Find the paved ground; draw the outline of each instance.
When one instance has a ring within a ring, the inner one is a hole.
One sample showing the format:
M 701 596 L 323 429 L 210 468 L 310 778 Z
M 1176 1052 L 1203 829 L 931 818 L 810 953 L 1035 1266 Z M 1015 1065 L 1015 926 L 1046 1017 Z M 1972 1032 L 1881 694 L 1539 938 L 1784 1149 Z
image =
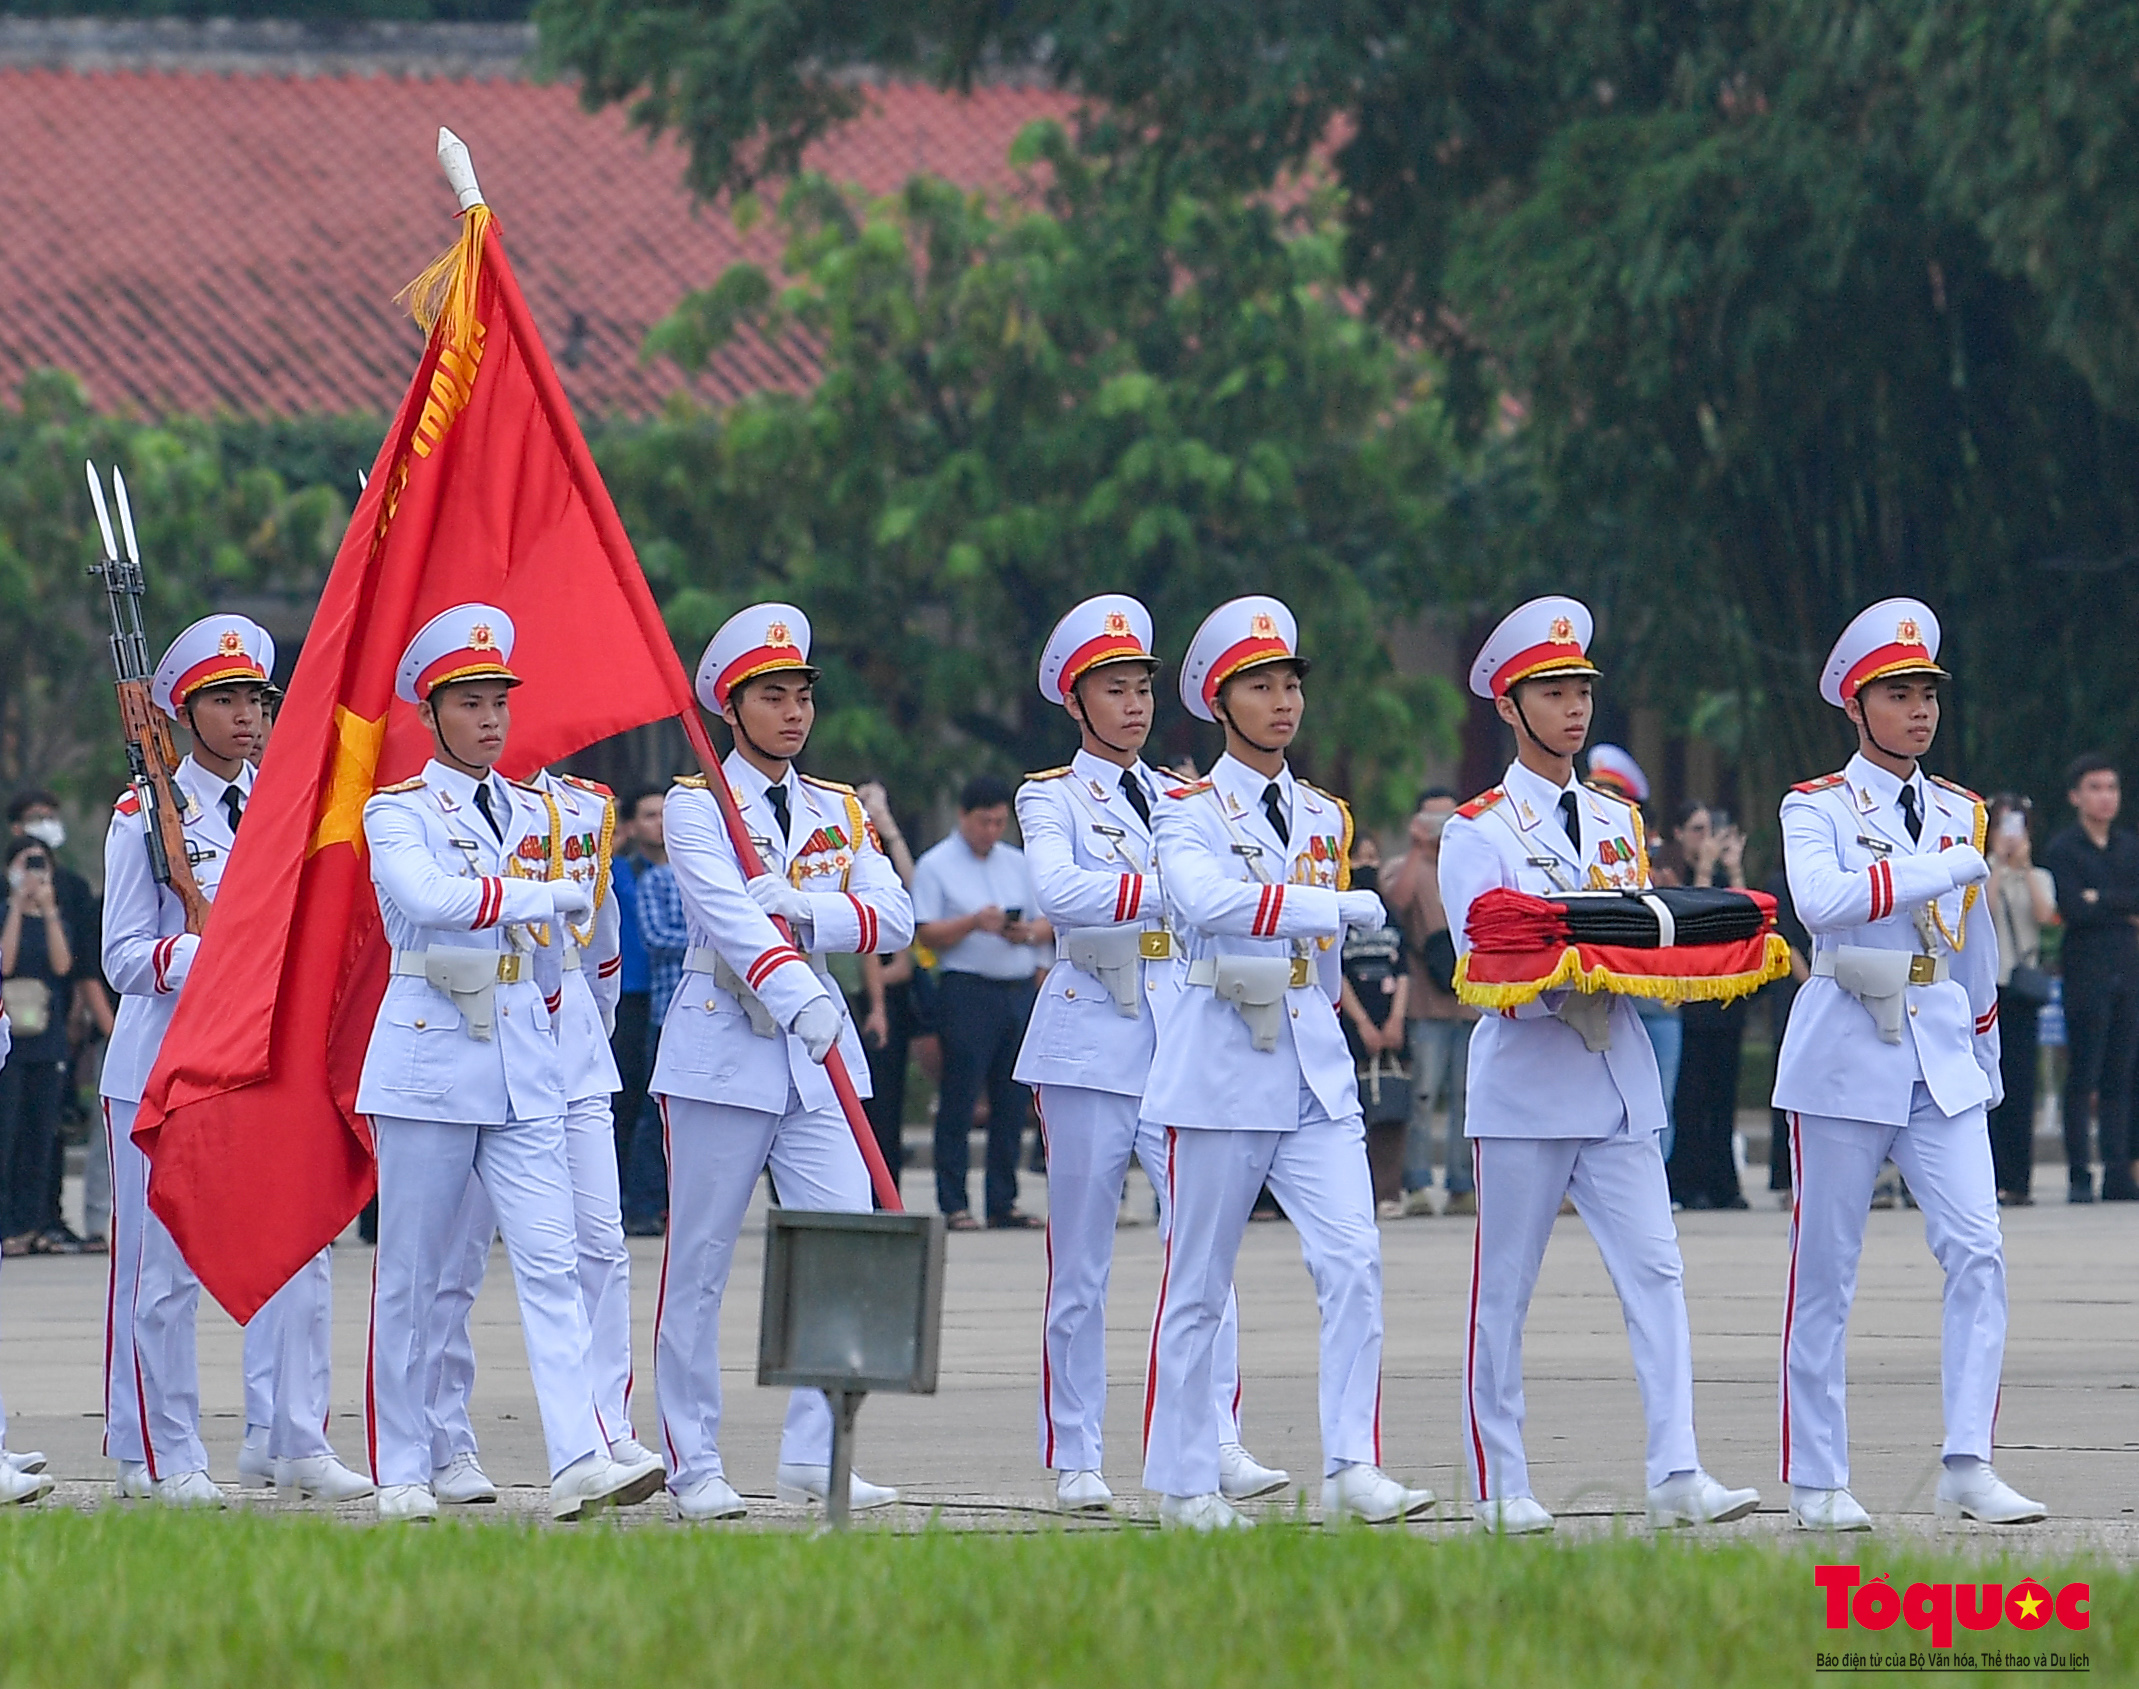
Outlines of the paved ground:
M 2000 1431 L 2000 1470 L 2060 1515 L 2053 1536 L 2139 1560 L 2139 1334 L 2131 1314 L 2139 1214 L 2122 1207 L 2070 1208 L 2056 1202 L 2006 1213 L 2012 1313 Z M 903 1523 L 1033 1524 L 1052 1497 L 1035 1452 L 1034 1406 L 1044 1249 L 1036 1232 L 951 1237 L 940 1393 L 932 1398 L 872 1397 L 861 1417 L 858 1467 L 904 1490 Z M 1540 1281 L 1527 1341 L 1530 1452 L 1538 1495 L 1557 1513 L 1604 1521 L 1641 1497 L 1640 1410 L 1615 1299 L 1584 1226 L 1562 1219 Z M 1682 1215 L 1704 1462 L 1725 1480 L 1761 1485 L 1768 1503 L 1748 1529 L 1779 1529 L 1775 1384 L 1786 1219 L 1761 1192 L 1751 1212 Z M 1913 1212 L 1872 1214 L 1852 1342 L 1855 1492 L 1888 1525 L 1928 1528 L 1939 1433 L 1938 1278 Z M 8 1445 L 46 1449 L 65 1501 L 87 1504 L 106 1494 L 99 1411 L 106 1268 L 99 1257 L 9 1260 L 0 1281 L 0 1379 L 12 1418 Z M 1449 1498 L 1461 1493 L 1457 1366 L 1473 1228 L 1461 1219 L 1420 1218 L 1386 1223 L 1385 1465 Z M 1289 1226 L 1252 1225 L 1239 1270 L 1248 1443 L 1303 1483 L 1318 1474 L 1313 1297 Z M 478 1308 L 478 1426 L 490 1472 L 532 1508 L 543 1481 L 541 1443 L 501 1252 Z M 726 1302 L 727 1456 L 730 1478 L 748 1495 L 769 1498 L 783 1396 L 754 1384 L 762 1222 L 754 1215 Z M 1107 1477 L 1124 1498 L 1138 1497 L 1140 1384 L 1158 1268 L 1157 1233 L 1147 1222 L 1121 1230 L 1109 1323 L 1112 1372 Z M 362 1464 L 360 1402 L 370 1251 L 352 1238 L 336 1248 L 335 1442 L 346 1459 Z M 239 1332 L 219 1310 L 204 1304 L 200 1323 L 204 1430 L 216 1475 L 233 1481 L 240 1424 Z M 651 1443 L 650 1358 L 659 1244 L 634 1244 L 640 1427 Z M 760 1523 L 799 1517 L 768 1502 L 753 1511 Z M 1040 1180 L 1027 1175 L 1028 1205 L 1039 1207 Z M 925 1177 L 909 1175 L 910 1195 L 925 1201 Z M 1140 1188 L 1124 1211 L 1149 1214 Z

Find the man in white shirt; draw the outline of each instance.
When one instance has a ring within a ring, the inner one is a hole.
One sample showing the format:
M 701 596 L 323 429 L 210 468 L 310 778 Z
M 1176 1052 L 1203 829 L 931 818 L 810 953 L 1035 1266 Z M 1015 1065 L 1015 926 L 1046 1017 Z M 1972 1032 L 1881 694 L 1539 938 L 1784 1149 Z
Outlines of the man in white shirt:
M 1038 894 L 1022 851 L 1002 843 L 1013 795 L 1007 782 L 989 774 L 969 779 L 961 793 L 958 829 L 924 854 L 916 865 L 912 896 L 918 941 L 939 956 L 938 1020 L 944 1060 L 934 1151 L 938 1204 L 951 1230 L 979 1230 L 969 1210 L 968 1147 L 975 1104 L 984 1087 L 991 1104 L 984 1199 L 989 1228 L 1030 1229 L 1040 1223 L 1017 1209 L 1017 1161 L 1029 1108 L 1029 1092 L 1013 1075 L 1035 998 L 1035 980 L 1053 929 L 1037 912 Z

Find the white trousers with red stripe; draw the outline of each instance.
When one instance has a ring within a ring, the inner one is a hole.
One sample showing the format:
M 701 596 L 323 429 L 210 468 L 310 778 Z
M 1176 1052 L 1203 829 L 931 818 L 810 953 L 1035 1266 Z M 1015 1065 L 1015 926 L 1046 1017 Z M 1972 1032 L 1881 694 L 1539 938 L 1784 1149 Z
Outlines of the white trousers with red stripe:
M 1124 1178 L 1133 1152 L 1158 1195 L 1161 1238 L 1169 1226 L 1165 1129 L 1138 1119 L 1140 1097 L 1044 1083 L 1036 1088 L 1047 1153 L 1047 1277 L 1038 1429 L 1042 1466 L 1059 1471 L 1101 1470 L 1106 1389 L 1106 1301 Z M 1213 1391 L 1223 1440 L 1240 1441 L 1237 1302 L 1229 1287 L 1212 1357 Z
M 1792 1114 L 1793 1203 L 1780 1394 L 1783 1480 L 1812 1488 L 1847 1488 L 1849 1478 L 1846 1402 L 1846 1333 L 1870 1202 L 1881 1165 L 1891 1156 L 1923 1214 L 1927 1242 L 1944 1272 L 1942 1355 L 1943 1453 L 1990 1460 L 2007 1325 L 2007 1292 L 1994 1172 L 1982 1106 L 1946 1117 L 1919 1082 L 1905 1127 Z
M 331 1407 L 332 1248 L 323 1248 L 256 1312 L 244 1329 L 243 1364 L 247 1428 L 268 1430 L 267 1454 L 277 1459 L 305 1459 L 334 1453 L 327 1434 Z
M 149 1162 L 130 1137 L 139 1104 L 108 1097 L 102 1100 L 112 1168 L 113 1208 L 107 1308 L 104 1452 L 118 1461 L 145 1464 L 154 1479 L 207 1468 L 207 1458 L 200 1438 L 196 1322 L 200 1285 L 163 1223 L 148 1207 Z
M 1319 1412 L 1325 1476 L 1346 1465 L 1379 1462 L 1380 1366 L 1383 1342 L 1381 1258 L 1361 1116 L 1355 1113 L 1337 1121 L 1322 1115 L 1289 1132 L 1168 1128 L 1172 1212 L 1146 1392 L 1144 1486 L 1155 1493 L 1185 1497 L 1218 1491 L 1223 1424 L 1215 1382 L 1215 1357 L 1242 1236 L 1259 1192 L 1267 1181 L 1295 1228 L 1316 1289 L 1320 1318 Z
M 367 1381 L 369 1453 L 374 1481 L 380 1485 L 429 1484 L 433 1472 L 427 1387 L 431 1321 L 452 1252 L 462 1240 L 454 1228 L 473 1172 L 494 1208 L 513 1269 L 530 1372 L 545 1433 L 550 1477 L 606 1446 L 600 1434 L 591 1382 L 589 1329 L 579 1291 L 570 1177 L 562 1116 L 497 1125 L 459 1125 L 379 1116 L 373 1120 L 378 1163 L 379 1215 Z
M 629 1415 L 631 1387 L 630 1261 L 623 1231 L 611 1100 L 607 1094 L 570 1103 L 564 1123 L 572 1187 L 578 1282 L 592 1340 L 592 1374 L 599 1421 L 607 1445 L 633 1436 Z M 469 1409 L 476 1369 L 470 1318 L 489 1263 L 496 1215 L 479 1179 L 471 1178 L 454 1223 L 455 1234 L 432 1319 L 428 1385 L 433 1465 L 443 1469 L 457 1454 L 479 1452 Z
M 760 1176 L 769 1165 L 778 1199 L 784 1207 L 815 1211 L 868 1212 L 873 1204 L 870 1180 L 851 1129 L 839 1109 L 806 1109 L 791 1087 L 788 1110 L 781 1114 L 678 1097 L 662 1097 L 669 1173 L 669 1225 L 655 1325 L 656 1397 L 671 1488 L 679 1494 L 724 1471 L 718 1444 L 722 1402 L 718 1338 L 722 1301 L 746 1211 Z M 827 1465 L 830 1459 L 833 1421 L 823 1392 L 796 1390 L 789 1399 L 779 1458 L 782 1464 Z
M 1533 1495 L 1523 1443 L 1522 1339 L 1528 1308 L 1562 1197 L 1570 1195 L 1598 1248 L 1622 1305 L 1647 1424 L 1646 1481 L 1652 1487 L 1699 1466 L 1693 1420 L 1692 1356 L 1681 1261 L 1657 1133 L 1602 1139 L 1473 1138 L 1477 1211 L 1464 1388 L 1465 1445 L 1473 1496 L 1481 1500 L 1510 1500 Z

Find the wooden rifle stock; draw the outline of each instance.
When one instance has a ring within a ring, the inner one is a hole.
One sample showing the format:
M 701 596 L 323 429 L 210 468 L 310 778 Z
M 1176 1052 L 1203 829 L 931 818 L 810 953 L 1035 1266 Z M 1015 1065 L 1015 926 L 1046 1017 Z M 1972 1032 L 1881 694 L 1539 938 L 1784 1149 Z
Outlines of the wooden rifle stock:
M 197 935 L 203 932 L 210 906 L 193 873 L 184 831 L 184 803 L 173 778 L 178 760 L 168 723 L 151 702 L 147 680 L 121 679 L 116 686 L 133 787 L 141 804 L 154 877 L 173 892 L 183 907 L 187 932 Z

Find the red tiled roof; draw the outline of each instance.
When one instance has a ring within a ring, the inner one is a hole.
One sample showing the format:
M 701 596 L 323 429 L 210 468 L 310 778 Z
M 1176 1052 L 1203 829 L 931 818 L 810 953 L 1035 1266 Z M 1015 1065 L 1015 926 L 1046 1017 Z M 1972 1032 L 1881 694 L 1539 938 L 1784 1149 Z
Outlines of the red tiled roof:
M 737 259 L 775 264 L 780 241 L 767 220 L 743 235 L 720 208 L 694 208 L 682 183 L 682 149 L 631 133 L 617 111 L 586 115 L 569 88 L 505 80 L 74 72 L 0 69 L 0 402 L 30 369 L 55 365 L 78 373 L 98 407 L 146 412 L 390 411 L 420 354 L 420 335 L 393 297 L 453 236 L 453 201 L 433 158 L 441 123 L 465 138 L 535 316 L 580 415 L 648 414 L 686 383 L 673 363 L 639 357 L 647 327 Z M 919 85 L 875 86 L 871 111 L 821 144 L 809 161 L 835 178 L 881 193 L 923 170 L 972 186 L 1006 184 L 1008 144 L 1028 120 L 1069 111 L 1067 95 L 1005 85 L 957 98 Z M 715 403 L 812 378 L 806 350 L 739 339 L 690 388 Z

